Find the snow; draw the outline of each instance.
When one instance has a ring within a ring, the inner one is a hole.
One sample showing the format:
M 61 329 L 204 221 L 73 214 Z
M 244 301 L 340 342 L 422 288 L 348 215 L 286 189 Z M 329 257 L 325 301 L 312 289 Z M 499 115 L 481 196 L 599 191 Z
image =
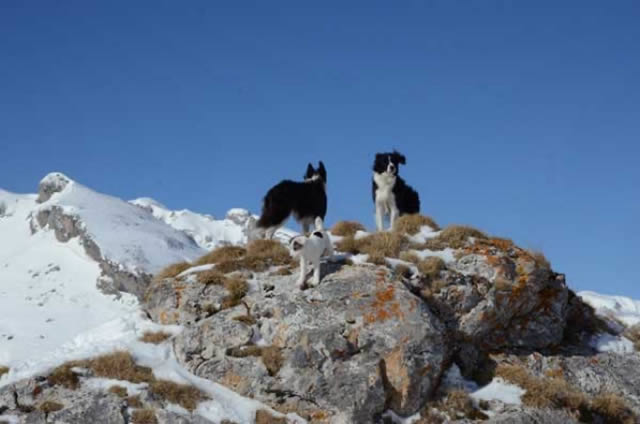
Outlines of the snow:
M 5 422 L 8 424 L 20 424 L 20 420 L 18 416 L 14 415 L 4 415 L 0 414 L 0 422 Z
M 411 416 L 407 417 L 401 417 L 391 410 L 388 410 L 383 413 L 382 417 L 388 420 L 394 424 L 412 424 L 418 422 L 421 418 L 421 414 L 417 413 Z
M 139 199 L 132 204 L 94 191 L 57 173 L 48 175 L 42 182 L 60 190 L 40 205 L 35 194 L 14 194 L 0 189 L 0 337 L 0 365 L 9 366 L 9 372 L 0 377 L 0 387 L 37 375 L 43 375 L 66 361 L 88 358 L 118 350 L 128 350 L 139 364 L 151 367 L 157 377 L 195 385 L 208 394 L 211 399 L 200 404 L 195 413 L 216 422 L 226 419 L 237 422 L 252 423 L 257 409 L 266 409 L 276 417 L 283 416 L 257 401 L 247 399 L 220 385 L 194 376 L 179 365 L 169 343 L 158 345 L 141 343 L 138 339 L 147 331 L 162 331 L 176 334 L 182 329 L 177 326 L 161 326 L 148 320 L 135 297 L 128 294 L 106 295 L 97 289 L 96 283 L 101 273 L 100 265 L 86 253 L 78 237 L 65 242 L 59 242 L 49 228 L 37 228 L 32 235 L 30 223 L 37 212 L 57 207 L 77 218 L 82 228 L 97 245 L 105 258 L 132 271 L 152 272 L 172 262 L 199 257 L 206 252 L 203 247 L 244 241 L 244 221 L 252 217 L 244 209 L 231 209 L 223 221 L 186 211 L 172 212 L 151 199 Z M 83 378 L 83 384 L 94 390 L 103 390 L 114 385 L 126 387 L 130 393 L 137 394 L 145 385 L 100 378 Z M 275 236 L 287 240 L 293 232 L 283 228 Z M 20 422 L 15 416 L 0 414 L 0 421 Z M 287 414 L 288 422 L 301 423 L 305 421 L 294 414 Z M 184 413 L 182 408 L 172 404 L 171 409 Z M 161 219 L 154 216 L 154 209 Z
M 481 400 L 488 401 L 497 400 L 509 404 L 521 405 L 521 397 L 526 391 L 518 386 L 510 383 L 505 382 L 502 378 L 496 377 L 487 385 L 469 394 L 474 400 Z
M 52 232 L 41 231 L 31 235 L 28 223 L 28 216 L 35 206 L 35 195 L 17 195 L 2 191 L 0 195 L 0 201 L 6 204 L 11 213 L 0 218 L 0 312 L 0 364 L 11 367 L 51 351 L 73 339 L 76 335 L 137 309 L 137 301 L 132 295 L 124 294 L 118 297 L 103 295 L 96 287 L 96 281 L 101 272 L 98 264 L 87 256 L 76 238 L 66 243 L 58 242 Z
M 224 244 L 241 244 L 247 241 L 243 226 L 250 216 L 247 210 L 237 208 L 229 210 L 225 219 L 217 220 L 211 216 L 196 213 L 186 209 L 177 211 L 170 210 L 155 200 L 148 198 L 140 198 L 129 202 L 149 212 L 156 218 L 167 224 L 171 227 L 187 234 L 203 249 L 210 250 Z
M 205 250 L 198 246 L 188 235 L 169 226 L 157 219 L 148 211 L 117 198 L 96 192 L 71 180 L 61 192 L 53 194 L 49 200 L 35 208 L 35 212 L 60 207 L 65 213 L 78 217 L 88 235 L 99 247 L 103 258 L 120 265 L 133 272 L 155 273 L 168 264 L 186 260 L 192 260 L 204 254 Z
M 455 249 L 447 248 L 443 250 L 435 251 L 427 249 L 421 250 L 416 250 L 410 251 L 416 254 L 420 259 L 424 259 L 428 257 L 438 257 L 442 259 L 446 263 L 456 262 L 455 255 L 454 257 Z
M 92 390 L 104 392 L 115 386 L 119 386 L 127 389 L 128 396 L 134 396 L 139 394 L 149 385 L 146 383 L 133 383 L 128 381 L 111 379 L 103 378 L 89 378 L 84 381 L 84 386 Z
M 589 291 L 581 291 L 578 294 L 583 300 L 594 308 L 599 315 L 606 317 L 612 317 L 617 319 L 626 325 L 631 326 L 640 323 L 640 301 L 629 298 L 630 297 L 605 295 Z
M 593 337 L 590 344 L 599 352 L 610 352 L 622 354 L 628 353 L 632 353 L 635 351 L 633 342 L 623 336 L 617 336 L 610 334 L 601 334 Z
M 440 235 L 441 231 L 437 231 L 426 225 L 421 227 L 419 232 L 409 237 L 409 240 L 415 243 L 421 244 L 426 242 L 429 239 L 434 238 Z

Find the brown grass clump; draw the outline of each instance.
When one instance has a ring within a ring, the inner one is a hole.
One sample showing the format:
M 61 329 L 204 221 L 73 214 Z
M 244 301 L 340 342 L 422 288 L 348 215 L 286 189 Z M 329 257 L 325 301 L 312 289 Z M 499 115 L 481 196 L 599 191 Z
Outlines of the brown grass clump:
M 286 418 L 282 417 L 275 417 L 265 410 L 257 410 L 255 417 L 255 424 L 286 424 L 287 422 Z
M 406 262 L 410 262 L 414 264 L 418 264 L 420 262 L 420 258 L 416 253 L 407 251 L 402 251 L 399 256 L 399 259 L 404 261 Z
M 393 231 L 403 234 L 413 235 L 419 232 L 422 226 L 428 226 L 435 231 L 441 230 L 436 222 L 430 217 L 418 214 L 411 214 L 399 217 L 394 223 L 393 227 Z
M 472 237 L 479 240 L 487 240 L 487 235 L 476 229 L 466 226 L 453 225 L 447 227 L 436 237 L 427 240 L 423 247 L 432 250 L 442 250 L 448 247 L 455 249 L 463 248 L 467 246 L 469 237 Z
M 79 376 L 72 372 L 71 368 L 78 366 L 77 362 L 68 362 L 54 369 L 48 377 L 48 381 L 50 385 L 59 385 L 67 388 L 73 390 L 77 389 L 79 385 Z
M 150 368 L 137 365 L 133 359 L 129 352 L 121 351 L 117 351 L 112 353 L 99 356 L 95 358 L 81 362 L 83 366 L 92 370 L 96 376 L 101 377 L 128 381 L 136 383 L 149 382 L 154 379 L 153 373 Z
M 140 339 L 143 343 L 159 344 L 171 337 L 171 334 L 167 333 L 161 331 L 155 332 L 146 331 Z
M 248 291 L 248 284 L 245 279 L 235 278 L 227 278 L 224 284 L 225 289 L 230 293 L 226 296 L 222 302 L 222 309 L 227 309 L 235 306 L 239 304 L 242 300 Z
M 366 231 L 365 227 L 361 224 L 355 221 L 339 221 L 334 225 L 330 231 L 333 235 L 345 237 L 351 237 L 355 235 L 357 231 Z
M 485 414 L 475 408 L 474 404 L 468 393 L 462 390 L 455 390 L 449 393 L 448 393 L 446 397 L 440 401 L 436 408 L 447 413 L 448 416 L 452 419 L 466 418 L 475 420 L 476 419 L 486 419 L 487 417 Z
M 569 384 L 561 377 L 539 378 L 532 375 L 523 367 L 518 365 L 499 364 L 495 371 L 495 375 L 518 385 L 527 391 L 521 398 L 525 405 L 537 408 L 546 408 L 567 409 L 579 415 L 582 422 L 594 422 L 593 415 L 601 417 L 607 423 L 635 423 L 636 417 L 633 412 L 619 396 L 611 393 L 602 393 L 592 398 Z
M 153 394 L 171 403 L 177 404 L 190 411 L 194 410 L 199 402 L 205 398 L 204 394 L 198 389 L 192 386 L 180 384 L 167 380 L 156 380 L 150 383 L 150 389 Z
M 280 243 L 274 240 L 253 240 L 247 247 L 245 256 L 240 258 L 222 260 L 216 264 L 215 269 L 224 274 L 245 269 L 260 272 L 267 271 L 271 266 L 292 265 L 292 259 L 287 248 Z
M 421 274 L 426 278 L 430 280 L 433 280 L 439 277 L 441 271 L 446 268 L 444 261 L 438 257 L 427 257 L 417 263 L 417 267 Z
M 337 244 L 337 249 L 344 252 L 348 252 L 353 254 L 357 254 L 361 253 L 369 255 L 369 262 L 376 258 L 380 259 L 385 257 L 398 258 L 402 249 L 407 246 L 407 241 L 405 236 L 394 232 L 379 232 L 362 238 L 356 239 L 352 237 L 346 237 Z
M 262 348 L 261 357 L 263 362 L 268 371 L 271 376 L 277 375 L 284 361 L 284 359 L 280 351 L 280 349 L 274 346 L 270 346 Z
M 287 276 L 292 274 L 292 270 L 290 268 L 286 267 L 282 267 L 278 269 L 270 274 L 270 275 L 275 276 Z
M 551 269 L 551 265 L 550 263 L 543 253 L 539 251 L 529 251 L 528 253 L 531 255 L 536 264 L 539 268 L 550 269 Z
M 153 409 L 137 409 L 132 412 L 131 419 L 132 417 L 132 423 L 137 424 L 156 424 L 157 420 Z
M 224 284 L 225 278 L 225 274 L 216 268 L 218 267 L 203 271 L 197 274 L 197 278 L 198 282 L 206 285 L 211 284 L 216 285 L 220 285 Z
M 128 396 L 128 392 L 126 388 L 121 386 L 113 385 L 115 386 L 110 387 L 108 391 L 116 395 L 121 398 L 125 398 Z
M 613 393 L 602 393 L 595 396 L 591 401 L 590 410 L 604 418 L 606 423 L 611 423 L 632 424 L 636 422 L 636 418 L 632 410 L 628 407 L 623 399 L 619 396 Z
M 246 255 L 246 249 L 242 247 L 236 246 L 223 246 L 215 249 L 196 260 L 194 264 L 196 265 L 215 264 L 228 261 L 233 261 L 238 260 L 242 258 Z
M 634 343 L 634 346 L 637 351 L 640 351 L 640 324 L 636 324 L 626 329 L 623 335 Z M 0 370 L 0 374 L 1 376 L 1 372 Z
M 192 266 L 189 262 L 180 262 L 169 265 L 157 273 L 154 277 L 154 281 L 159 281 L 168 278 L 173 278 Z
M 9 372 L 10 369 L 8 367 L 4 366 L 0 366 L 0 377 L 1 377 L 5 374 Z
M 64 405 L 58 402 L 52 401 L 46 401 L 40 405 L 38 409 L 44 413 L 47 414 L 54 412 L 61 411 L 64 407 Z
M 134 396 L 130 396 L 126 398 L 126 401 L 129 407 L 134 408 L 142 408 L 143 406 L 142 402 L 140 399 L 140 395 L 136 395 Z

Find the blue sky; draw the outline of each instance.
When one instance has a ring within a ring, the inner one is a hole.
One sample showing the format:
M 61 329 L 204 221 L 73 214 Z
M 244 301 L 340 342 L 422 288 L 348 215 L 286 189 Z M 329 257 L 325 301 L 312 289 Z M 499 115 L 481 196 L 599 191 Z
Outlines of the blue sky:
M 535 1 L 313 2 L 119 1 L 4 1 L 0 4 L 0 187 L 15 192 L 34 192 L 41 176 L 57 169 L 97 190 L 125 198 L 150 196 L 173 208 L 186 208 L 219 216 L 232 207 L 245 207 L 257 212 L 266 189 L 283 178 L 301 179 L 308 161 L 323 160 L 328 168 L 329 225 L 341 219 L 355 219 L 374 226 L 370 187 L 370 167 L 375 152 L 399 148 L 409 159 L 402 176 L 420 192 L 424 212 L 443 225 L 463 222 L 545 252 L 556 270 L 566 273 L 571 287 L 640 297 L 639 249 L 640 188 L 640 4 L 636 1 Z

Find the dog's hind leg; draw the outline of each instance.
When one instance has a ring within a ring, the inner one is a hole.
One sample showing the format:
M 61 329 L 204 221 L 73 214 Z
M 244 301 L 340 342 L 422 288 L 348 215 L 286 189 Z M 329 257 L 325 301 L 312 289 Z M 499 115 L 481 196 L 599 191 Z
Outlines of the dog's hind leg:
M 312 283 L 313 286 L 317 286 L 320 282 L 320 270 L 321 272 L 320 264 L 320 260 L 319 258 L 311 265 L 314 267 Z
M 377 203 L 376 203 L 376 215 L 375 213 L 376 227 L 377 231 L 379 232 L 383 231 L 384 208 L 383 204 Z

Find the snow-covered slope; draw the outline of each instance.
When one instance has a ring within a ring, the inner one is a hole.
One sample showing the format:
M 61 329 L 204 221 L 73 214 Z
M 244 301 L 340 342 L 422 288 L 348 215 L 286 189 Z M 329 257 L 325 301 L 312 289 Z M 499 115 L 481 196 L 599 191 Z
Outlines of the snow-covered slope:
M 172 212 L 149 199 L 132 203 L 94 191 L 59 173 L 51 173 L 41 181 L 38 194 L 15 194 L 0 189 L 0 365 L 16 367 L 40 357 L 42 353 L 65 349 L 76 337 L 108 322 L 138 311 L 138 300 L 130 294 L 106 295 L 95 286 L 99 278 L 104 278 L 101 261 L 107 261 L 115 267 L 133 273 L 153 273 L 170 263 L 197 258 L 206 252 L 205 247 L 244 241 L 242 216 L 249 217 L 249 212 L 232 209 L 228 218 L 220 221 L 188 211 Z M 69 233 L 62 242 L 52 227 Z
M 131 201 L 131 203 L 151 212 L 153 216 L 175 229 L 190 235 L 200 247 L 209 250 L 226 243 L 237 244 L 246 242 L 248 229 L 253 218 L 248 211 L 241 209 L 231 209 L 223 220 L 217 220 L 209 215 L 198 214 L 186 209 L 177 211 L 171 211 L 165 206 L 150 198 L 141 198 Z
M 605 295 L 589 291 L 584 291 L 577 293 L 583 300 L 594 308 L 599 315 L 606 316 L 610 316 L 617 319 L 626 325 L 631 326 L 640 323 L 640 301 L 622 296 Z

